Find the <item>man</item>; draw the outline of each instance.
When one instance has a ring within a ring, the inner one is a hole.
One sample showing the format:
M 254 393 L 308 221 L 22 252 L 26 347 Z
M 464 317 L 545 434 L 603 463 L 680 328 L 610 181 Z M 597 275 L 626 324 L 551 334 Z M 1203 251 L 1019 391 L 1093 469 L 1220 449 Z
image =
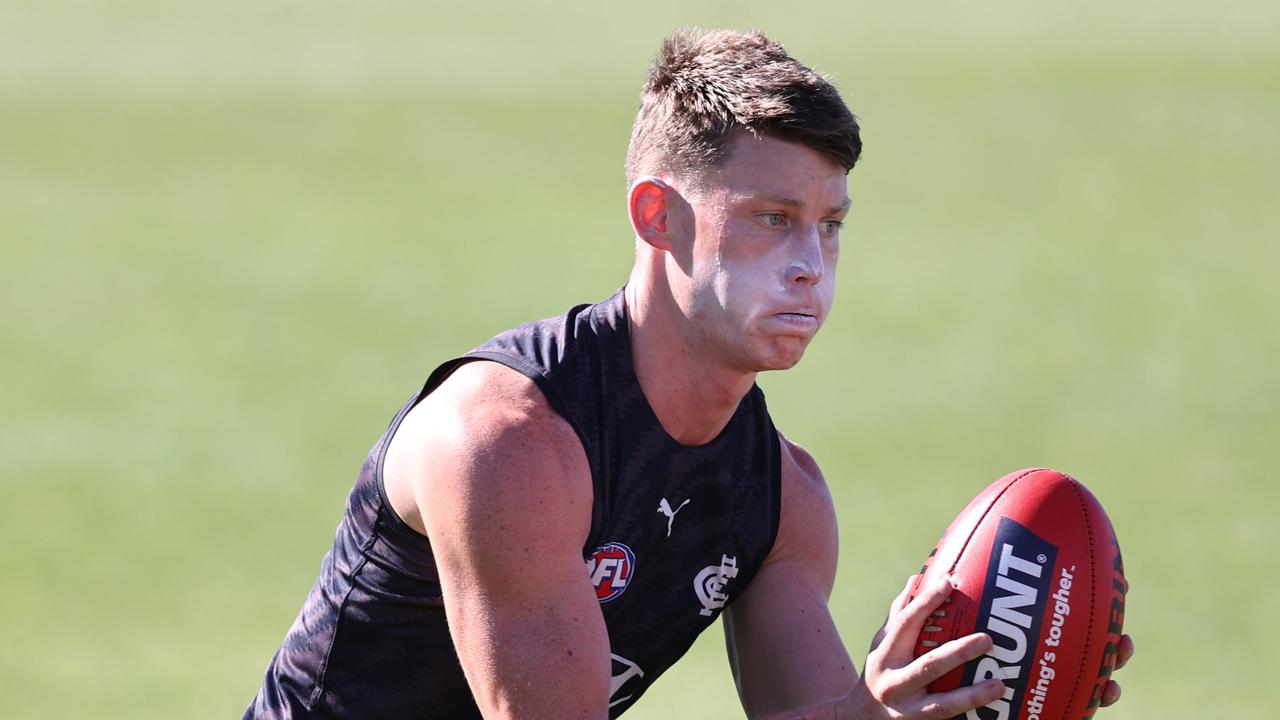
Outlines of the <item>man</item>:
M 774 429 L 755 375 L 796 365 L 832 306 L 841 224 L 850 206 L 845 179 L 862 150 L 857 123 L 833 87 L 760 33 L 676 34 L 666 42 L 644 89 L 627 159 L 628 209 L 636 237 L 635 264 L 625 288 L 601 304 L 575 307 L 565 316 L 523 325 L 438 368 L 394 420 L 365 463 L 315 587 L 268 669 L 265 683 L 245 717 L 605 718 L 618 716 L 688 649 L 696 636 L 725 611 L 728 653 L 745 710 L 751 717 L 830 718 L 948 717 L 994 701 L 1005 689 L 998 679 L 938 695 L 924 692 L 928 682 L 992 647 L 986 634 L 955 640 L 916 660 L 911 651 L 923 624 L 951 590 L 946 583 L 897 601 L 860 678 L 826 607 L 836 570 L 837 534 L 832 498 L 813 458 Z

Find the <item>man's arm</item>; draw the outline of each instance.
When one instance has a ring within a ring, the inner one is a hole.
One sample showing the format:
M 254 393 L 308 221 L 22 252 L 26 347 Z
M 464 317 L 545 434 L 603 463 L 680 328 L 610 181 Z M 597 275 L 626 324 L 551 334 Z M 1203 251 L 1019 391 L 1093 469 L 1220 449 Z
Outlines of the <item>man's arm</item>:
M 832 499 L 812 459 L 801 449 L 782 438 L 782 514 L 774 547 L 748 587 L 726 611 L 724 625 L 729 659 L 742 703 L 750 718 L 812 705 L 845 696 L 859 679 L 856 669 L 841 640 L 827 605 L 835 578 L 838 550 L 836 519 Z
M 482 361 L 465 364 L 406 417 L 388 451 L 384 472 L 389 500 L 403 519 L 429 537 L 439 575 L 450 632 L 469 685 L 485 718 L 606 718 L 610 681 L 609 643 L 599 605 L 583 566 L 582 548 L 590 529 L 593 490 L 587 461 L 580 440 L 567 422 L 553 410 L 532 381 L 500 364 Z
M 833 502 L 818 467 L 804 450 L 783 438 L 782 514 L 778 537 L 768 558 L 747 589 L 728 610 L 725 624 L 730 660 L 744 707 L 750 717 L 774 720 L 810 718 L 856 719 L 950 717 L 992 701 L 1004 691 L 998 680 L 941 694 L 927 694 L 923 687 L 953 668 L 988 651 L 991 641 L 986 635 L 974 635 L 945 644 L 918 660 L 913 657 L 914 643 L 928 615 L 942 603 L 951 588 L 934 588 L 907 604 L 905 591 L 897 600 L 866 665 L 864 675 L 860 678 L 837 632 L 827 604 L 834 582 L 839 547 Z

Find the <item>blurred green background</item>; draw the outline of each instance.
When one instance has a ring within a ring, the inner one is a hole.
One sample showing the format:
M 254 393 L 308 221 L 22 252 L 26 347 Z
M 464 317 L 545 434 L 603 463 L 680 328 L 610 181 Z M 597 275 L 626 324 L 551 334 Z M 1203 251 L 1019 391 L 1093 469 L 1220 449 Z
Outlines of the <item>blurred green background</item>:
M 833 609 L 857 660 L 890 601 L 962 504 L 998 475 L 1028 465 L 1050 465 L 1078 474 L 1110 509 L 1132 581 L 1127 621 L 1140 655 L 1121 675 L 1127 698 L 1105 718 L 1270 717 L 1280 664 L 1268 650 L 1280 492 L 1272 475 L 1280 429 L 1280 249 L 1280 5 L 1268 2 L 1001 2 L 738 4 L 658 1 L 627 8 L 608 3 L 212 2 L 17 0 L 0 6 L 0 562 L 0 718 L 238 718 L 314 578 L 361 460 L 393 412 L 435 364 L 518 322 L 606 296 L 626 278 L 632 245 L 623 205 L 622 162 L 638 91 L 661 38 L 679 25 L 760 27 L 835 80 L 864 124 L 866 157 L 850 177 L 855 209 L 846 233 L 837 310 L 799 369 L 761 378 L 779 425 L 816 455 L 835 489 L 844 545 Z M 715 630 L 641 700 L 628 718 L 741 717 Z

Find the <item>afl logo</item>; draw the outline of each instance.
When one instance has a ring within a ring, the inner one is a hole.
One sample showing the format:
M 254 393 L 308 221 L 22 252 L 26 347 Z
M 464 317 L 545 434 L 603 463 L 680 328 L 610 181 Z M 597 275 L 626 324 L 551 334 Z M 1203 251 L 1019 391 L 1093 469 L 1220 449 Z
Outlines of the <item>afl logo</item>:
M 634 572 L 635 558 L 631 549 L 623 543 L 611 542 L 597 548 L 586 560 L 586 568 L 600 603 L 608 602 L 622 594 L 628 585 Z

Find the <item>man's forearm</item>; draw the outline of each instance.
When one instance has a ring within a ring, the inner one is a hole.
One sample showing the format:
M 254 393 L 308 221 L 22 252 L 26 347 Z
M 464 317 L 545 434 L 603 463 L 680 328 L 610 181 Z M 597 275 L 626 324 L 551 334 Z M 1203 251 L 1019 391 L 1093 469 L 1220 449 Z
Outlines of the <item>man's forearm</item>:
M 751 720 L 854 720 L 852 699 L 850 694 L 838 699 L 801 709 L 784 711 L 763 716 L 756 716 Z

